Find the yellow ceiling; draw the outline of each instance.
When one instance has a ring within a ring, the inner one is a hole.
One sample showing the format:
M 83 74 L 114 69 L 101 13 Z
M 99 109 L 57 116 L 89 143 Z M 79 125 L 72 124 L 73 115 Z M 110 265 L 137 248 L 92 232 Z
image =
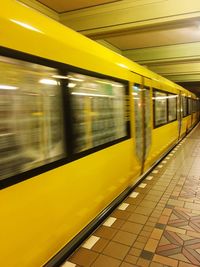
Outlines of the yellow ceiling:
M 190 26 L 177 28 L 173 28 L 157 30 L 141 31 L 135 33 L 135 32 L 123 35 L 122 34 L 118 36 L 105 38 L 105 40 L 115 46 L 121 50 L 138 49 L 142 48 L 155 47 L 170 45 L 180 44 L 190 42 L 200 42 L 200 32 L 199 28 L 195 25 Z
M 72 1 L 68 0 L 41 0 L 37 1 L 39 2 L 50 8 L 55 11 L 59 13 L 67 12 L 70 11 L 89 7 L 94 6 L 96 6 L 108 3 L 120 1 L 120 0 L 113 1 L 111 0 L 78 0 Z
M 200 80 L 200 0 L 114 0 L 76 0 L 72 1 L 68 0 L 18 0 L 27 4 L 49 16 L 57 20 L 61 23 L 79 32 L 138 63 L 144 65 L 150 69 L 176 82 L 195 82 L 196 87 Z M 200 83 L 199 85 L 199 93 L 200 91 Z

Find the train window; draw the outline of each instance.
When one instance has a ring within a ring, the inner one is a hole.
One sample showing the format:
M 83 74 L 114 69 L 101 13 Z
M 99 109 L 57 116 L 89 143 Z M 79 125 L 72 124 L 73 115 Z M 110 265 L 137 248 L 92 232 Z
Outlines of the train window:
M 196 111 L 196 99 L 193 99 L 192 102 L 192 112 L 195 113 Z
M 177 119 L 177 95 L 173 94 L 168 94 L 168 122 L 169 122 L 173 121 Z
M 136 152 L 139 159 L 142 160 L 143 152 L 143 130 L 142 107 L 142 92 L 141 85 L 137 84 L 134 84 L 133 89 L 132 95 L 133 95 L 134 102 L 135 120 L 135 128 L 136 146 Z
M 154 97 L 153 95 L 154 103 L 154 121 L 155 127 L 157 127 L 163 125 L 167 123 L 167 93 L 156 90 L 154 90 Z
M 75 73 L 69 73 L 68 77 L 69 81 L 68 86 L 70 89 L 72 98 L 73 120 L 73 126 L 75 151 L 76 153 L 90 149 L 94 147 L 114 141 L 127 136 L 126 123 L 126 118 L 125 85 L 121 83 L 110 80 L 102 79 L 98 78 Z
M 187 98 L 184 96 L 182 96 L 182 101 L 183 113 L 183 117 L 186 117 L 188 112 L 187 109 Z
M 188 102 L 188 115 L 191 115 L 192 113 L 192 99 L 191 98 L 187 98 Z
M 0 85 L 0 159 L 1 163 L 0 174 L 1 179 L 9 177 L 42 165 L 62 157 L 64 153 L 63 148 L 63 139 L 62 116 L 61 112 L 62 108 L 61 93 L 59 84 L 51 77 L 58 73 L 55 69 L 23 61 L 0 56 L 0 68 L 1 72 Z

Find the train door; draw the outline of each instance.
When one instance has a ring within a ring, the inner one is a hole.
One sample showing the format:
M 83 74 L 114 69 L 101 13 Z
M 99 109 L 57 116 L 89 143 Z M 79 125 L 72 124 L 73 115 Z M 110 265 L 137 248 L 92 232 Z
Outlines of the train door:
M 152 120 L 151 117 L 151 101 L 150 84 L 150 80 L 146 78 L 143 77 L 142 80 L 141 84 L 134 83 L 133 88 L 133 93 L 132 91 L 134 101 L 135 119 L 135 128 L 136 150 L 136 154 L 141 164 L 141 173 L 143 173 L 144 168 L 144 164 L 147 156 L 150 149 L 151 143 L 151 130 L 152 132 L 151 125 Z

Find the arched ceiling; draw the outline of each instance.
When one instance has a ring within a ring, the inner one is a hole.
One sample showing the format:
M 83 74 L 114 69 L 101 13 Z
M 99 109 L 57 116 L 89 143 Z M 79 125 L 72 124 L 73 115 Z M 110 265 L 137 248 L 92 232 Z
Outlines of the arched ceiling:
M 119 0 L 115 1 L 109 0 L 78 0 L 74 1 L 58 0 L 20 0 L 27 4 L 77 31 L 127 57 L 170 79 L 183 85 L 187 88 L 193 90 L 200 95 L 200 0 Z

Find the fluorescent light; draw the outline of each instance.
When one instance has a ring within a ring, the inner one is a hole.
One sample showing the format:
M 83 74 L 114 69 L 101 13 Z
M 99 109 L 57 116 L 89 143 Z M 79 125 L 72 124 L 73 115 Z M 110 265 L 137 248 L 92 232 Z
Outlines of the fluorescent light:
M 153 97 L 153 99 L 160 100 L 162 100 L 172 98 L 176 98 L 179 96 L 175 95 L 171 95 L 173 96 L 161 96 Z
M 71 88 L 73 88 L 77 85 L 74 83 L 68 83 L 68 87 Z
M 5 90 L 14 90 L 18 89 L 18 87 L 6 85 L 0 85 L 0 89 Z
M 93 94 L 87 93 L 75 92 L 70 93 L 73 95 L 87 96 L 102 97 L 106 97 L 113 98 L 113 96 L 100 94 Z
M 50 79 L 43 79 L 39 80 L 39 83 L 49 85 L 58 85 L 58 82 L 56 80 Z
M 61 79 L 68 79 L 68 77 L 67 76 L 57 75 L 53 75 L 52 78 Z
M 138 95 L 138 93 L 134 92 L 133 91 L 132 95 Z
M 71 77 L 68 76 L 68 79 L 74 81 L 80 81 L 81 82 L 85 80 L 82 79 Z
M 81 82 L 85 80 L 77 78 L 76 78 L 68 76 L 57 75 L 53 75 L 52 77 L 58 79 L 68 79 L 73 81 L 77 81 Z
M 112 83 L 108 81 L 95 80 L 95 82 L 109 85 L 116 87 L 123 87 L 123 85 L 115 83 Z
M 30 30 L 35 31 L 40 33 L 44 33 L 43 32 L 36 28 L 30 25 L 16 20 L 12 19 L 9 20 L 21 26 Z

